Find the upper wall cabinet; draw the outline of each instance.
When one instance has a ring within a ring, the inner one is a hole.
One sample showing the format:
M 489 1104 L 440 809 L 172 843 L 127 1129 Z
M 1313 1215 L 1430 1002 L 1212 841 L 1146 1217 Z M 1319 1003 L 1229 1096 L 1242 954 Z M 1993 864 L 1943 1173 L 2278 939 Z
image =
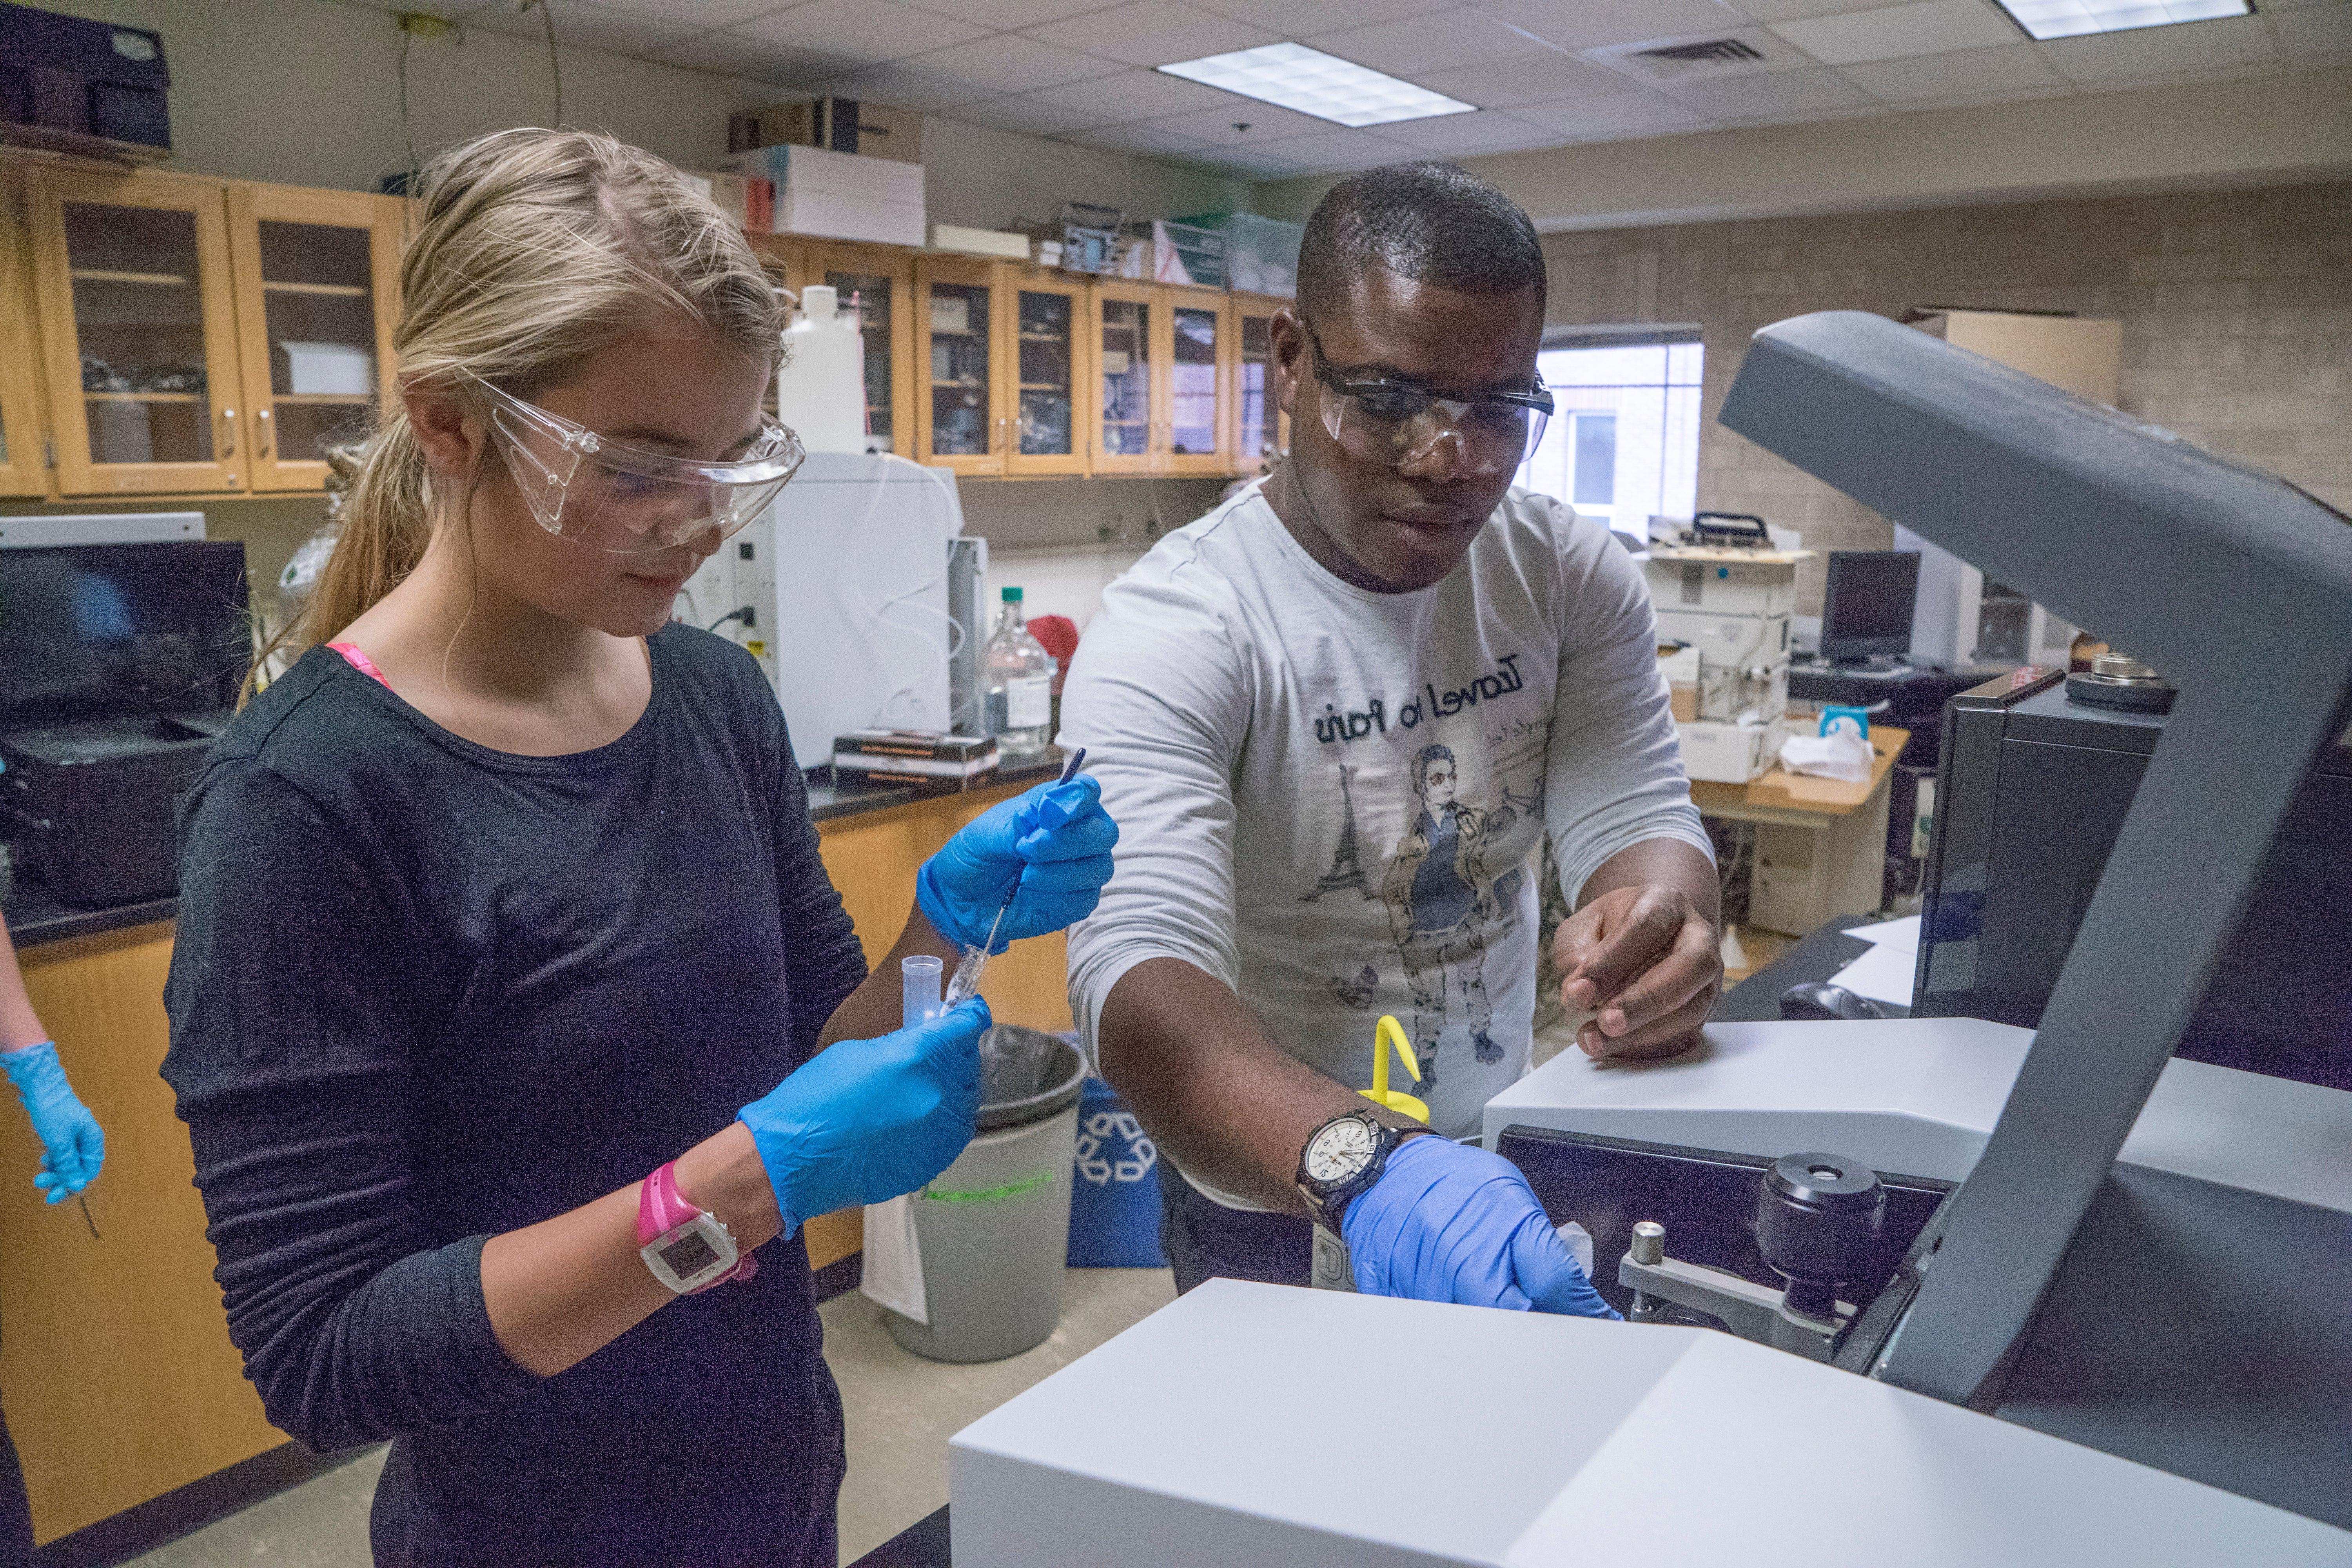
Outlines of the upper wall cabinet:
M 395 198 L 69 166 L 26 165 L 22 172 L 23 217 L 57 494 L 143 495 L 319 489 L 326 476 L 323 445 L 365 435 L 380 400 L 392 395 L 402 202 Z
M 835 289 L 841 308 L 856 311 L 863 342 L 866 432 L 869 448 L 908 455 L 913 448 L 912 394 L 914 339 L 903 327 L 913 310 L 913 259 L 908 252 L 887 247 L 819 243 L 809 246 L 805 280 Z
M 1287 301 L 1259 295 L 1235 294 L 1231 300 L 1234 342 L 1233 384 L 1228 394 L 1233 429 L 1228 447 L 1234 473 L 1259 475 L 1287 445 L 1287 416 L 1279 413 L 1273 380 L 1272 317 L 1276 310 L 1287 307 Z
M 40 496 L 47 488 L 44 439 L 38 411 L 38 361 L 30 300 L 29 276 L 21 241 L 21 224 L 8 219 L 16 194 L 0 183 L 0 496 Z

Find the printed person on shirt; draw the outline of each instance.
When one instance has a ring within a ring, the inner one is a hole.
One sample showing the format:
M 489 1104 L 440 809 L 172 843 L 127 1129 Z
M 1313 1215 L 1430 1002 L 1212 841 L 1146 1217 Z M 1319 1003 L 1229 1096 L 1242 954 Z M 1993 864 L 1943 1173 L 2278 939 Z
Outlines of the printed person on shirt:
M 1448 164 L 1376 169 L 1335 185 L 1312 215 L 1301 249 L 1297 303 L 1273 316 L 1271 379 L 1291 449 L 1273 473 L 1160 543 L 1106 593 L 1065 684 L 1062 742 L 1085 745 L 1122 833 L 1112 882 L 1069 946 L 1073 1003 L 1087 1046 L 1163 1152 L 1163 1237 L 1182 1289 L 1215 1275 L 1297 1283 L 1307 1279 L 1312 1241 L 1301 1155 L 1320 1131 L 1360 1137 L 1356 1187 L 1313 1192 L 1361 1290 L 1435 1300 L 1605 1313 L 1514 1167 L 1449 1140 L 1477 1131 L 1485 1103 L 1528 1070 L 1540 892 L 1528 868 L 1548 836 L 1571 910 L 1554 943 L 1567 1006 L 1588 1015 L 1577 1042 L 1593 1058 L 1665 1056 L 1691 1043 L 1719 986 L 1716 870 L 1683 773 L 1643 581 L 1604 528 L 1549 497 L 1511 488 L 1549 403 L 1536 374 L 1546 307 L 1545 258 L 1528 218 L 1499 189 Z M 1381 1015 L 1410 1016 L 1433 1138 L 1362 1099 Z M 1380 1130 L 1339 1129 L 1337 1119 L 1368 1113 Z
M 1495 887 L 1483 860 L 1486 815 L 1456 800 L 1458 764 L 1451 749 L 1433 743 L 1418 752 L 1412 763 L 1414 789 L 1422 806 L 1391 861 L 1381 889 L 1413 1002 L 1413 1038 L 1423 1089 L 1433 1087 L 1437 1042 L 1446 1023 L 1449 975 L 1463 992 L 1476 1061 L 1489 1064 L 1502 1060 L 1503 1049 L 1490 1037 L 1492 1012 L 1484 983 L 1485 937 L 1498 911 Z

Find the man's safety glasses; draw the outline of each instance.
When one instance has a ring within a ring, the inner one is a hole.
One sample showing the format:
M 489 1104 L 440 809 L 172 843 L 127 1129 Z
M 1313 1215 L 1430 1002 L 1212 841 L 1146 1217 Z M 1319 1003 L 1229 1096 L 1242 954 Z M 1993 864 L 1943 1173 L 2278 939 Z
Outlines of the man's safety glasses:
M 614 553 L 635 553 L 691 544 L 709 532 L 712 545 L 736 531 L 765 508 L 801 466 L 805 455 L 797 435 L 783 426 L 765 422 L 742 458 L 728 462 L 706 462 L 623 446 L 475 377 L 467 380 L 488 403 L 490 437 L 535 519 L 547 531 Z
M 1425 387 L 1386 381 L 1357 382 L 1341 379 L 1331 369 L 1311 321 L 1299 317 L 1314 355 L 1322 423 L 1336 443 L 1357 459 L 1394 468 L 1429 460 L 1441 442 L 1453 444 L 1458 463 L 1472 476 L 1517 470 L 1537 448 L 1555 405 L 1538 375 L 1528 393 L 1490 393 L 1474 399 L 1446 398 Z

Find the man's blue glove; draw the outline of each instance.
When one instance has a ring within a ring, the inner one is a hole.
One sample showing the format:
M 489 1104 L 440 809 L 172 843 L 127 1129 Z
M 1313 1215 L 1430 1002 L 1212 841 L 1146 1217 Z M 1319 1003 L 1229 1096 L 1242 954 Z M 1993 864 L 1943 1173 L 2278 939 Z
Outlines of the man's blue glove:
M 950 1165 L 972 1138 L 981 1093 L 979 1040 L 992 1022 L 986 1003 L 976 997 L 929 1022 L 873 1039 L 836 1041 L 786 1077 L 775 1089 L 738 1114 L 751 1131 L 789 1236 L 809 1218 L 848 1206 L 881 1202 L 919 1189 Z
M 1617 1319 L 1568 1251 L 1518 1170 L 1500 1156 L 1432 1134 L 1408 1137 L 1391 1152 L 1380 1179 L 1346 1205 L 1340 1223 L 1361 1293 Z
M 104 1138 L 97 1120 L 71 1089 L 53 1043 L 45 1042 L 0 1055 L 0 1065 L 16 1089 L 45 1150 L 42 1172 L 34 1178 L 37 1186 L 45 1190 L 47 1202 L 54 1205 L 81 1192 L 98 1176 L 103 1163 Z
M 1012 941 L 1061 930 L 1091 913 L 1111 875 L 1118 828 L 1101 806 L 1099 783 L 1083 774 L 1066 783 L 1044 784 L 992 808 L 961 829 L 919 871 L 917 903 L 940 934 L 961 946 L 976 946 L 985 941 L 1007 893 L 1018 883 L 1020 891 L 999 929 L 992 953 L 1003 952 Z

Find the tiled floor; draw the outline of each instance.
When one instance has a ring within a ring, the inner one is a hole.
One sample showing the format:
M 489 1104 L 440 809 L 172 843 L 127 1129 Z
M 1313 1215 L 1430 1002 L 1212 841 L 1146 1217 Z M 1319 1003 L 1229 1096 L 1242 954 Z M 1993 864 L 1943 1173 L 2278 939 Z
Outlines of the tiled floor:
M 828 1361 L 842 1389 L 847 1417 L 848 1475 L 839 1504 L 843 1562 L 850 1562 L 947 1501 L 947 1438 L 959 1429 L 1173 1299 L 1172 1276 L 1161 1270 L 1073 1269 L 1066 1273 L 1062 1325 L 1045 1343 L 1019 1356 L 989 1364 L 950 1365 L 924 1361 L 900 1349 L 883 1329 L 880 1309 L 855 1291 L 823 1306 Z M 380 1449 L 133 1561 L 139 1568 L 370 1568 L 366 1516 L 384 1450 Z

